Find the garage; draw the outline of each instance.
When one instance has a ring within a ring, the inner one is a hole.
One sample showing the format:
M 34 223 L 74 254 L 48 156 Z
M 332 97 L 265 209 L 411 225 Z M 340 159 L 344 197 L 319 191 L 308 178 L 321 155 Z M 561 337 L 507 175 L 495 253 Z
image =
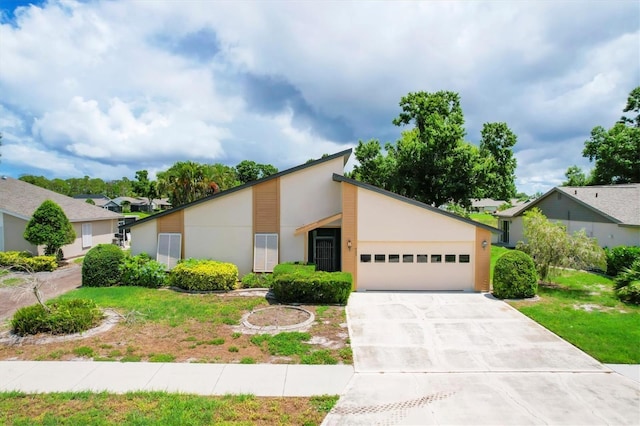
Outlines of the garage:
M 474 291 L 474 268 L 473 243 L 432 243 L 426 242 L 404 243 L 360 242 L 357 262 L 358 290 L 379 291 L 405 290 L 414 291 Z

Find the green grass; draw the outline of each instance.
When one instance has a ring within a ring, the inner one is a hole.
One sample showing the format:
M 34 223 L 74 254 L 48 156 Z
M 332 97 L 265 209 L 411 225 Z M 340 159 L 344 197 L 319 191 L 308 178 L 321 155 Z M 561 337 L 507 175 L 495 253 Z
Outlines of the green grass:
M 150 289 L 138 287 L 82 287 L 59 297 L 63 299 L 85 298 L 94 300 L 99 307 L 106 308 L 114 308 L 126 313 L 135 312 L 144 320 L 154 322 L 161 322 L 165 321 L 172 326 L 178 326 L 190 320 L 194 320 L 216 324 L 238 324 L 244 312 L 252 310 L 262 304 L 266 305 L 264 298 L 257 297 L 227 298 L 223 301 L 219 295 L 193 295 L 164 290 Z
M 498 218 L 488 213 L 470 213 L 470 218 L 475 221 L 478 222 L 494 227 L 498 226 Z
M 80 392 L 37 394 L 27 394 L 19 392 L 0 392 L 0 424 L 27 425 L 39 424 L 50 425 L 119 425 L 123 424 L 142 425 L 188 425 L 231 424 L 246 425 L 258 423 L 288 425 L 319 424 L 338 400 L 337 396 L 317 396 L 309 398 L 263 398 L 249 395 L 201 396 L 182 394 L 170 394 L 163 392 L 137 392 L 120 395 L 105 393 Z
M 25 282 L 24 278 L 14 277 L 10 278 L 0 279 L 0 288 L 5 287 L 14 287 L 19 285 Z
M 511 303 L 521 312 L 589 354 L 601 362 L 606 363 L 640 364 L 640 325 L 640 306 L 624 304 L 616 299 L 613 293 L 613 281 L 608 277 L 597 274 L 580 271 L 564 270 L 552 278 L 553 286 L 540 286 L 538 292 L 541 300 L 537 302 L 517 302 Z
M 274 335 L 264 334 L 253 335 L 250 340 L 252 343 L 263 348 L 266 346 L 271 355 L 287 356 L 294 355 L 307 355 L 310 351 L 310 346 L 304 342 L 309 341 L 310 337 L 309 333 L 297 332 L 285 332 Z

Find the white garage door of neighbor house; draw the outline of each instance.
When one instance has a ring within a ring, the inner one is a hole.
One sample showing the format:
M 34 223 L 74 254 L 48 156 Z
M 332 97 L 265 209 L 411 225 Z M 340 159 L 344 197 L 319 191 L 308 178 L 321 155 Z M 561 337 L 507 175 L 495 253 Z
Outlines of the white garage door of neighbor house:
M 409 244 L 359 243 L 357 263 L 358 267 L 357 275 L 358 285 L 358 290 L 430 290 L 434 291 L 453 290 L 473 290 L 474 263 L 472 243 L 444 244 Z

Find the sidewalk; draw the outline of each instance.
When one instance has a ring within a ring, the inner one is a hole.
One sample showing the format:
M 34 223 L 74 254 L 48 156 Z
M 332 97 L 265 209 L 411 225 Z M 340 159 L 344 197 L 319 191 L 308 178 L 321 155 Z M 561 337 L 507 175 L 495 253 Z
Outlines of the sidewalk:
M 238 364 L 158 363 L 133 363 L 74 361 L 65 362 L 47 361 L 0 361 L 0 391 L 21 391 L 27 393 L 85 391 L 124 393 L 132 391 L 164 391 L 204 395 L 251 394 L 258 396 L 273 396 L 296 397 L 319 395 L 341 395 L 354 375 L 354 368 L 350 365 L 293 365 L 259 364 L 250 365 Z

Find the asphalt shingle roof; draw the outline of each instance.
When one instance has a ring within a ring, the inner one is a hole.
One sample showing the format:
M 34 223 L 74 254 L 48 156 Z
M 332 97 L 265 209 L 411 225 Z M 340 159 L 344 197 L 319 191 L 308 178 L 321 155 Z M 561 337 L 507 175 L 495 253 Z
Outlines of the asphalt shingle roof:
M 0 211 L 16 216 L 28 219 L 42 203 L 48 199 L 53 201 L 60 206 L 68 218 L 72 222 L 82 222 L 100 220 L 118 219 L 123 216 L 121 215 L 87 203 L 83 200 L 73 198 L 12 178 L 4 176 L 0 178 Z

